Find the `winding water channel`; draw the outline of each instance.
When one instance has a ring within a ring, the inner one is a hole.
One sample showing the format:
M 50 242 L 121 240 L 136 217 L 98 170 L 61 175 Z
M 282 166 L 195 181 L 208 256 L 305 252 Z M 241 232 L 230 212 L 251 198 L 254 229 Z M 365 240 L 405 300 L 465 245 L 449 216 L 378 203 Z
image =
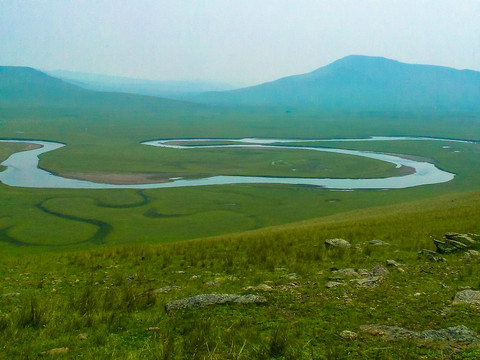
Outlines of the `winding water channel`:
M 330 189 L 395 189 L 447 182 L 453 179 L 455 175 L 442 170 L 427 162 L 408 159 L 403 157 L 373 152 L 341 149 L 290 145 L 294 143 L 328 142 L 339 141 L 345 142 L 358 141 L 393 141 L 400 140 L 423 141 L 448 141 L 469 143 L 469 141 L 434 138 L 412 137 L 372 137 L 365 139 L 324 139 L 320 140 L 274 139 L 251 138 L 247 139 L 175 139 L 146 141 L 141 144 L 145 145 L 179 149 L 212 149 L 233 148 L 256 149 L 260 148 L 327 152 L 351 155 L 374 159 L 395 164 L 397 168 L 404 166 L 414 169 L 411 174 L 382 178 L 356 179 L 286 177 L 248 176 L 215 176 L 190 180 L 179 178 L 172 178 L 170 182 L 126 185 L 108 184 L 66 178 L 55 175 L 38 167 L 39 155 L 65 146 L 65 144 L 54 142 L 31 140 L 0 140 L 0 142 L 8 142 L 38 144 L 40 148 L 16 153 L 12 155 L 1 164 L 8 168 L 0 174 L 0 181 L 6 185 L 17 187 L 40 188 L 104 189 L 144 189 L 233 184 L 276 184 L 309 185 L 322 187 Z M 179 143 L 200 142 L 227 142 L 233 144 L 209 145 L 179 145 Z

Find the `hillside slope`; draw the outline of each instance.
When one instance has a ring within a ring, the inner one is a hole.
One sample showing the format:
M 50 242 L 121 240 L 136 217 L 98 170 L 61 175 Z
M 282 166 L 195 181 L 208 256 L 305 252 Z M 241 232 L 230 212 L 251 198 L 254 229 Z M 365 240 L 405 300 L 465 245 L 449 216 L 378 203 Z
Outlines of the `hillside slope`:
M 328 110 L 348 109 L 357 110 L 383 110 L 476 111 L 480 110 L 480 72 L 435 66 L 407 64 L 384 58 L 353 55 L 343 58 L 310 73 L 282 78 L 275 81 L 232 91 L 206 93 L 189 99 L 197 102 L 222 105 L 276 106 L 299 108 L 320 108 Z

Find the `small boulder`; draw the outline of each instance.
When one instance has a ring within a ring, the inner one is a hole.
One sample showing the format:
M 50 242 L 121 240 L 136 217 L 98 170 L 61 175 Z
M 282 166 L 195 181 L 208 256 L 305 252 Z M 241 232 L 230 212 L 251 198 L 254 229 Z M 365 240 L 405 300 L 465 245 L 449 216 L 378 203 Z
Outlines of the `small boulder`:
M 345 330 L 341 332 L 340 335 L 344 340 L 352 340 L 357 338 L 357 333 L 347 330 Z
M 386 265 L 392 267 L 397 267 L 403 265 L 399 263 L 394 260 L 386 260 Z
M 480 291 L 468 290 L 463 290 L 458 292 L 457 293 L 453 301 L 453 305 L 465 304 L 474 305 L 480 305 Z
M 390 272 L 382 265 L 376 265 L 370 272 L 371 275 L 376 276 L 382 276 L 387 274 Z
M 203 307 L 211 305 L 215 305 L 231 303 L 251 304 L 262 304 L 267 302 L 266 298 L 262 296 L 253 295 L 217 294 L 214 293 L 210 294 L 202 294 L 187 298 L 178 300 L 171 301 L 164 306 L 167 312 L 194 307 Z
M 381 240 L 375 239 L 369 242 L 370 245 L 377 246 L 389 246 L 390 244 Z
M 326 284 L 326 287 L 330 289 L 330 288 L 334 288 L 340 286 L 344 286 L 347 284 L 343 283 L 334 281 L 331 281 Z
M 82 333 L 77 336 L 78 339 L 83 341 L 88 339 L 88 334 L 86 333 Z
M 333 278 L 337 279 L 341 279 L 349 277 L 357 277 L 360 275 L 352 268 L 348 268 L 344 269 L 341 269 L 332 271 Z
M 21 294 L 17 292 L 13 292 L 11 293 L 7 293 L 2 295 L 2 297 L 17 297 Z
M 269 292 L 273 290 L 274 289 L 270 286 L 266 284 L 261 284 L 257 286 L 249 286 L 243 289 L 246 290 L 263 291 L 267 291 Z
M 374 276 L 370 275 L 364 278 L 350 280 L 359 287 L 370 288 L 378 286 L 383 277 L 379 276 Z
M 46 351 L 42 352 L 41 355 L 54 355 L 66 353 L 69 351 L 69 348 L 65 347 L 61 347 L 63 348 L 56 348 Z
M 329 239 L 325 241 L 325 246 L 328 248 L 342 248 L 347 249 L 351 247 L 351 244 L 347 241 L 343 239 L 339 238 L 334 238 L 336 239 Z

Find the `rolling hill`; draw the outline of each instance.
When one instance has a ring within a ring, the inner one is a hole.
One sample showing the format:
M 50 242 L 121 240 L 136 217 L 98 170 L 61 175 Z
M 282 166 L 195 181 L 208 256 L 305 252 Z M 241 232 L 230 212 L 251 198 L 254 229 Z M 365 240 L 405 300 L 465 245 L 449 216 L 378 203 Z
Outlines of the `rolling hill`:
M 461 70 L 437 66 L 407 64 L 384 58 L 353 55 L 341 59 L 307 74 L 286 77 L 275 81 L 231 91 L 210 92 L 189 98 L 190 100 L 202 103 L 221 105 L 277 106 L 290 108 L 319 108 L 325 110 L 340 110 L 435 111 L 480 111 L 480 72 Z
M 19 67 L 5 66 L 0 68 L 0 107 L 11 106 L 34 107 L 38 106 L 50 108 L 105 108 L 126 109 L 159 110 L 169 108 L 199 107 L 199 105 L 185 103 L 180 101 L 141 95 L 114 93 L 96 91 L 85 89 L 57 78 L 53 77 L 35 69 L 27 67 Z

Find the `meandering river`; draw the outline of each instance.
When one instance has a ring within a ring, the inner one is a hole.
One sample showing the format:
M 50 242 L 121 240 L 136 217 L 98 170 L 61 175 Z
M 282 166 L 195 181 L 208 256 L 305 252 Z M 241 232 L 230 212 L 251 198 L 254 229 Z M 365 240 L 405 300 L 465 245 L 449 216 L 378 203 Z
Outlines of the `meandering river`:
M 233 184 L 282 184 L 318 186 L 330 189 L 350 190 L 355 189 L 395 189 L 447 182 L 453 179 L 455 175 L 440 169 L 431 163 L 404 158 L 405 157 L 365 151 L 290 145 L 294 143 L 345 141 L 393 141 L 400 140 L 469 142 L 469 141 L 434 138 L 412 137 L 372 137 L 365 139 L 314 139 L 308 140 L 286 139 L 263 139 L 259 138 L 237 139 L 177 139 L 146 141 L 141 144 L 145 145 L 179 149 L 202 149 L 243 148 L 247 150 L 254 148 L 297 150 L 327 152 L 351 155 L 379 160 L 395 164 L 397 168 L 404 166 L 412 168 L 414 172 L 410 174 L 385 178 L 353 179 L 284 177 L 248 176 L 215 176 L 190 180 L 179 178 L 172 178 L 170 182 L 126 185 L 108 184 L 66 178 L 53 174 L 38 167 L 39 155 L 65 146 L 65 144 L 54 142 L 31 140 L 0 140 L 0 142 L 11 142 L 37 144 L 40 148 L 20 152 L 13 154 L 1 164 L 8 169 L 0 173 L 0 181 L 6 185 L 17 187 L 40 188 L 104 189 L 144 189 Z M 187 142 L 206 142 L 206 145 L 178 145 Z M 230 144 L 214 145 L 208 145 L 212 141 L 228 142 Z

